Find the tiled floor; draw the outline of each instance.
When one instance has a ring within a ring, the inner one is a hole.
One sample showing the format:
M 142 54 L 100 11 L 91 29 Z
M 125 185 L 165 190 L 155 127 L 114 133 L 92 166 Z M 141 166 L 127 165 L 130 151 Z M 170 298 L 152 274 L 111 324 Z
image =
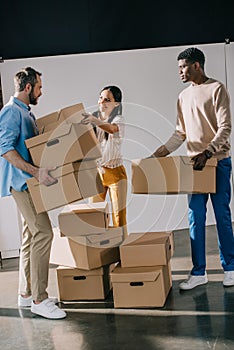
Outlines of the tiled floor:
M 162 349 L 179 350 L 206 349 L 223 350 L 234 349 L 234 287 L 224 288 L 222 284 L 223 274 L 219 261 L 216 233 L 215 227 L 207 227 L 207 269 L 209 280 L 207 285 L 198 287 L 193 290 L 180 292 L 178 286 L 180 281 L 186 277 L 191 267 L 188 230 L 175 231 L 175 253 L 171 262 L 172 268 L 173 286 L 164 308 L 152 309 L 114 309 L 112 294 L 104 302 L 82 302 L 61 304 L 61 307 L 67 311 L 68 315 L 65 320 L 48 320 L 31 314 L 29 310 L 18 310 L 17 305 L 18 259 L 3 259 L 3 267 L 0 271 L 0 349 L 9 350 L 21 349 L 26 350 L 36 350 L 49 349 L 64 350 L 68 349 L 103 350 Z M 50 276 L 49 294 L 57 296 L 57 289 L 55 267 L 51 265 Z

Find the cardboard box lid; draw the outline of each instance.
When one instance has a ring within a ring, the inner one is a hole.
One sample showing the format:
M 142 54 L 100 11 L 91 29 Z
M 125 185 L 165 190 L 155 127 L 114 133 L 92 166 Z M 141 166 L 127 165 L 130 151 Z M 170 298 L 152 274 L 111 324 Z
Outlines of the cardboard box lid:
M 106 201 L 102 202 L 100 202 L 84 204 L 85 203 L 79 204 L 71 204 L 66 207 L 58 216 L 71 214 L 71 212 L 76 214 L 94 212 L 108 212 L 108 202 Z
M 65 107 L 57 111 L 48 114 L 43 116 L 36 119 L 36 123 L 37 123 L 39 129 L 43 128 L 45 125 L 56 122 L 61 121 L 67 120 L 70 116 L 74 122 L 78 121 L 78 122 L 83 118 L 79 117 L 84 111 L 84 107 L 82 103 L 77 104 Z M 77 114 L 78 119 L 75 119 L 75 118 Z
M 116 246 L 116 244 L 121 242 L 122 241 L 123 231 L 121 227 L 109 227 L 104 233 L 85 235 L 87 236 L 73 236 L 68 238 L 78 243 L 84 245 L 96 246 L 100 247 L 109 245 L 107 246 L 109 247 Z
M 84 113 L 85 112 L 84 107 L 82 103 L 79 103 L 77 104 L 62 108 L 59 112 L 59 116 L 63 119 L 70 123 L 70 122 L 77 123 L 75 122 L 80 122 L 83 118 L 82 113 Z
M 60 138 L 70 134 L 72 127 L 76 127 L 77 129 L 77 125 L 81 125 L 81 129 L 85 125 L 80 124 L 76 124 L 60 123 L 54 130 L 50 130 L 26 140 L 25 141 L 27 148 L 31 148 L 39 145 L 40 144 L 46 143 L 48 146 L 53 145 L 53 144 L 58 142 L 58 138 Z M 88 129 L 85 130 L 88 131 Z
M 186 156 L 176 156 L 179 157 L 180 157 L 181 161 L 186 165 L 192 165 L 193 163 L 193 162 L 190 157 Z M 205 166 L 209 166 L 216 167 L 217 165 L 217 159 L 215 158 L 212 158 L 208 159 Z M 176 157 L 171 157 L 171 158 L 175 158 Z
M 118 237 L 121 238 L 122 238 L 123 233 L 123 229 L 120 227 L 108 227 L 108 228 L 105 233 L 88 235 L 87 238 L 91 241 L 89 242 L 95 243 L 107 240 L 113 240 Z
M 50 124 L 56 122 L 58 122 L 59 118 L 59 111 L 57 111 L 36 119 L 37 128 L 43 132 L 44 127 L 45 129 L 45 124 Z
M 112 283 L 113 282 L 119 283 L 140 282 L 155 282 L 158 278 L 162 272 L 162 267 L 160 266 L 138 267 L 122 267 L 118 265 L 110 274 Z
M 166 156 L 168 157 L 164 157 L 154 158 L 155 157 L 140 159 L 134 159 L 130 162 L 132 162 L 132 166 L 143 166 L 144 164 L 151 163 L 154 161 L 158 162 L 162 164 L 166 161 L 170 162 L 174 162 L 176 166 L 176 162 L 178 166 L 180 161 L 187 165 L 192 165 L 193 162 L 192 162 L 190 157 L 186 156 Z M 208 159 L 206 163 L 206 166 L 217 166 L 217 159 L 215 158 L 210 158 L 212 159 Z
M 102 276 L 104 273 L 104 268 L 102 267 L 94 269 L 89 270 L 85 270 L 71 267 L 63 266 L 59 266 L 56 268 L 57 272 L 58 272 L 62 271 L 63 275 L 67 277 L 74 277 L 74 275 L 77 276 Z
M 131 246 L 138 245 L 143 246 L 155 244 L 165 244 L 169 238 L 170 232 L 168 232 L 168 235 L 163 236 L 157 235 L 157 232 L 148 232 L 144 233 L 131 233 L 124 241 L 121 246 Z

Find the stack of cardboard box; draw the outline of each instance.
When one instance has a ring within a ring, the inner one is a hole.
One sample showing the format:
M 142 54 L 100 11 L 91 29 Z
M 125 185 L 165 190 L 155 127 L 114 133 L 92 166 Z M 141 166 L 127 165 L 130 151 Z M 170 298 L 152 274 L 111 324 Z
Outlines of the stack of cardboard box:
M 123 235 L 122 228 L 109 227 L 109 219 L 108 204 L 104 202 L 89 204 L 77 204 L 71 205 L 58 215 L 59 225 L 59 231 L 54 237 L 51 254 L 50 262 L 59 265 L 57 269 L 58 292 L 60 301 L 105 299 L 111 288 L 110 279 L 110 273 L 115 263 L 119 261 L 119 245 L 121 244 Z
M 78 200 L 92 196 L 103 192 L 103 187 L 97 170 L 96 159 L 101 157 L 100 149 L 94 132 L 92 126 L 88 125 L 83 125 L 81 121 L 84 110 L 82 103 L 64 108 L 57 112 L 52 113 L 37 120 L 37 124 L 40 134 L 25 141 L 26 146 L 29 150 L 34 164 L 39 167 L 44 167 L 52 169 L 50 172 L 53 177 L 57 179 L 56 183 L 50 186 L 46 186 L 39 184 L 35 178 L 30 178 L 27 182 L 36 210 L 39 213 L 63 206 Z
M 65 108 L 38 119 L 37 124 L 39 135 L 25 141 L 31 155 L 34 165 L 40 167 L 51 168 L 50 174 L 57 179 L 56 183 L 50 186 L 41 185 L 35 178 L 30 178 L 27 182 L 37 213 L 47 211 L 64 206 L 65 210 L 59 214 L 59 232 L 55 233 L 53 242 L 50 262 L 61 265 L 57 270 L 59 293 L 60 300 L 101 299 L 105 298 L 110 289 L 110 276 L 111 264 L 119 261 L 119 245 L 122 241 L 122 229 L 109 227 L 109 216 L 107 203 L 102 203 L 89 205 L 79 204 L 68 207 L 67 205 L 76 201 L 94 196 L 103 192 L 103 186 L 97 168 L 96 159 L 101 157 L 100 149 L 92 126 L 81 124 L 84 106 L 80 103 Z
M 131 233 L 124 241 L 120 247 L 120 257 L 121 263 L 115 267 L 111 273 L 111 280 L 113 288 L 114 306 L 117 308 L 129 308 L 162 307 L 165 303 L 167 297 L 172 285 L 172 281 L 170 263 L 174 250 L 173 232 L 148 232 L 146 233 Z
M 173 232 L 148 232 L 146 233 L 132 233 L 123 243 L 120 247 L 120 258 L 121 262 L 111 273 L 111 278 L 113 289 L 114 303 L 115 307 L 162 307 L 165 302 L 172 285 L 172 281 L 170 265 L 170 259 L 174 253 Z M 190 158 L 186 156 L 169 157 L 138 159 L 132 160 L 132 193 L 137 194 L 157 194 L 202 193 L 215 193 L 216 189 L 216 171 L 217 159 L 209 159 L 205 167 L 202 171 L 194 171 L 192 162 Z

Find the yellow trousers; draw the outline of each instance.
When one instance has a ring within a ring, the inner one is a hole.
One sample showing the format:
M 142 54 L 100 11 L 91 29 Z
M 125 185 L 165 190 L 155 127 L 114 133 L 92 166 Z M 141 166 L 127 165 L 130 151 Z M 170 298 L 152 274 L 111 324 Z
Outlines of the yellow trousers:
M 90 199 L 91 202 L 95 202 L 104 201 L 106 197 L 108 190 L 112 207 L 112 219 L 114 227 L 123 227 L 124 236 L 126 239 L 127 233 L 126 206 L 127 194 L 127 177 L 126 172 L 124 166 L 120 166 L 115 168 L 111 168 L 103 167 L 103 173 L 100 172 L 100 175 L 104 189 L 103 193 L 95 196 Z

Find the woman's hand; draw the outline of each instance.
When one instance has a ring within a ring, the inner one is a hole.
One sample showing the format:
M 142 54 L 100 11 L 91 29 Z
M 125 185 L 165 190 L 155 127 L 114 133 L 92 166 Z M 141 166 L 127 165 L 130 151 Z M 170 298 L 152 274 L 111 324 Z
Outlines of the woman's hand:
M 118 125 L 109 123 L 107 122 L 101 121 L 100 119 L 89 113 L 83 113 L 81 114 L 85 117 L 81 121 L 82 124 L 86 124 L 86 125 L 90 123 L 102 129 L 106 132 L 112 134 L 113 134 L 119 131 L 119 129 Z
M 89 113 L 82 113 L 82 116 L 84 116 L 84 119 L 81 120 L 81 123 L 83 124 L 94 123 L 95 125 L 95 120 L 98 119 L 91 114 Z

